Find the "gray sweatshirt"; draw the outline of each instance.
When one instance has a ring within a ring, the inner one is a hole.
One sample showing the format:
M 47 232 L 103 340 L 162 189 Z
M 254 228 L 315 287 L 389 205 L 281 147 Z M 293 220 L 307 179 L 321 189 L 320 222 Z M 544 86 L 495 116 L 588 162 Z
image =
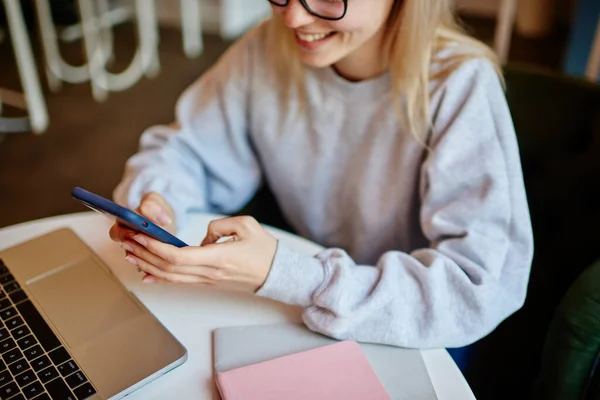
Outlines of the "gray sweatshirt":
M 419 348 L 454 347 L 470 344 L 492 331 L 499 323 L 521 307 L 525 299 L 533 249 L 533 239 L 515 132 L 502 87 L 490 63 L 483 60 L 469 61 L 443 81 L 432 83 L 431 106 L 434 130 L 427 138 L 428 151 L 404 129 L 393 107 L 390 74 L 357 83 L 347 82 L 330 68 L 307 70 L 305 85 L 307 100 L 305 110 L 298 115 L 298 100 L 291 95 L 288 107 L 283 107 L 266 46 L 263 28 L 257 28 L 232 45 L 216 64 L 183 93 L 176 106 L 176 123 L 170 126 L 154 126 L 142 134 L 139 152 L 128 161 L 123 179 L 114 192 L 115 201 L 135 209 L 144 193 L 158 191 L 174 208 L 179 226 L 184 226 L 187 212 L 234 213 L 249 201 L 261 183 L 268 182 L 285 216 L 300 234 L 328 248 L 314 257 L 296 253 L 280 242 L 267 281 L 256 294 L 304 308 L 303 318 L 308 328 L 335 338 Z

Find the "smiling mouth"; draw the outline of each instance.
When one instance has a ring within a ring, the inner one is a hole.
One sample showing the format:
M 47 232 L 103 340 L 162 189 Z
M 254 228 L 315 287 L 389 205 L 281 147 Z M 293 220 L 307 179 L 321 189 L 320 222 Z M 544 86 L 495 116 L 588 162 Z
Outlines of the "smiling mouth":
M 311 34 L 303 33 L 296 31 L 296 34 L 299 39 L 306 42 L 314 42 L 322 40 L 336 33 L 334 32 L 323 33 Z

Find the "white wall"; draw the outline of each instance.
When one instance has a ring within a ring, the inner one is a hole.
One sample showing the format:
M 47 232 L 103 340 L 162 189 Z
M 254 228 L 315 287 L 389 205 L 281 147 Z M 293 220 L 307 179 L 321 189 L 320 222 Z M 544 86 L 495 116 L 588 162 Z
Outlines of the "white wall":
M 266 0 L 201 0 L 201 15 L 203 28 L 203 32 L 219 34 L 226 38 L 234 38 L 238 36 L 246 30 L 268 16 L 271 10 L 269 4 Z M 156 0 L 157 13 L 161 24 L 172 26 L 179 26 L 180 15 L 179 0 Z

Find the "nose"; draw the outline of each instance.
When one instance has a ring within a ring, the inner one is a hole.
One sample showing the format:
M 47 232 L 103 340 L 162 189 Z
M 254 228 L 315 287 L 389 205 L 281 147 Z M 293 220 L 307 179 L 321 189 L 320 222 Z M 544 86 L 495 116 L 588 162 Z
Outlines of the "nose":
M 279 10 L 274 10 L 281 14 L 285 23 L 289 28 L 294 29 L 307 25 L 315 21 L 317 17 L 315 17 L 308 12 L 300 2 L 299 0 L 290 0 L 288 6 L 284 7 L 279 7 L 278 6 Z

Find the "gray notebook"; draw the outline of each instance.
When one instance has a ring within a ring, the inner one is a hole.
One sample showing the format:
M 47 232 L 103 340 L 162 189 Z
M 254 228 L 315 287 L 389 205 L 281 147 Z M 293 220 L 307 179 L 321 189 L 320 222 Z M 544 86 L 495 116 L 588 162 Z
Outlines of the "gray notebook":
M 336 341 L 311 331 L 300 324 L 280 324 L 276 325 L 259 325 L 219 328 L 214 331 L 213 343 L 215 372 L 222 372 L 253 364 L 335 343 Z M 388 393 L 393 399 L 404 400 L 438 400 L 436 395 L 420 352 L 415 350 L 372 344 L 360 344 L 371 365 Z

